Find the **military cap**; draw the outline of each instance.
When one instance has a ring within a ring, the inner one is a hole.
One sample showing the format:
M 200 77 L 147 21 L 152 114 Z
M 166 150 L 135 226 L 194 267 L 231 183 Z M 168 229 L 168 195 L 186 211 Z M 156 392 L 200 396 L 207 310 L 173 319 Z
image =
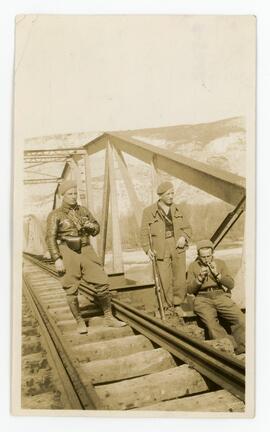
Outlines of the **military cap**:
M 59 193 L 60 195 L 64 195 L 64 193 L 68 190 L 72 188 L 76 188 L 77 186 L 77 184 L 75 180 L 67 180 L 62 182 L 59 187 Z
M 199 252 L 200 249 L 205 248 L 211 248 L 212 250 L 214 249 L 214 245 L 212 241 L 210 240 L 202 240 L 197 243 L 197 251 Z
M 164 194 L 166 192 L 174 187 L 172 183 L 169 181 L 164 181 L 166 182 L 162 182 L 158 187 L 157 190 L 157 194 L 160 195 Z

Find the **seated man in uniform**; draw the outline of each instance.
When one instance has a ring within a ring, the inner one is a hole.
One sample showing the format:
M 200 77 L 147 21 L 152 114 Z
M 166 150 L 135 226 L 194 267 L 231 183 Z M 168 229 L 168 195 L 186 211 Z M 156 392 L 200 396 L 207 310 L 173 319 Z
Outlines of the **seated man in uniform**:
M 184 216 L 180 205 L 173 202 L 174 198 L 174 187 L 171 182 L 167 181 L 160 184 L 157 189 L 157 194 L 159 198 L 157 202 L 144 209 L 141 227 L 141 246 L 152 261 L 156 257 L 158 269 L 163 287 L 163 291 L 165 308 L 173 308 L 181 318 L 184 313 L 181 306 L 185 299 L 186 295 L 186 253 L 191 235 L 191 228 L 188 222 Z M 152 249 L 149 245 L 152 241 Z
M 191 263 L 188 269 L 187 282 L 187 286 L 188 294 L 195 294 L 194 307 L 194 311 L 200 318 L 207 328 L 211 339 L 225 338 L 230 338 L 234 346 L 235 353 L 239 354 L 245 352 L 245 316 L 237 305 L 232 301 L 230 293 L 234 286 L 234 281 L 229 273 L 225 262 L 219 259 L 215 259 L 213 255 L 214 247 L 213 243 L 209 240 L 203 240 L 197 243 L 197 249 L 198 255 L 194 262 Z M 226 331 L 219 323 L 218 316 L 226 319 L 231 326 L 231 335 L 228 335 Z
M 109 291 L 109 287 L 108 276 L 104 271 L 99 258 L 90 243 L 89 237 L 97 235 L 100 230 L 100 226 L 88 209 L 77 204 L 77 186 L 75 181 L 71 180 L 62 182 L 59 188 L 59 192 L 63 197 L 63 199 L 61 207 L 51 212 L 48 217 L 47 224 L 47 234 L 46 238 L 48 247 L 51 257 L 55 263 L 55 268 L 62 277 L 62 284 L 66 294 L 68 304 L 73 315 L 77 322 L 78 333 L 87 333 L 87 328 L 81 315 L 78 300 L 78 288 L 81 278 L 88 283 L 92 284 L 96 293 L 96 297 L 104 313 L 106 326 L 115 327 L 122 327 L 126 324 L 114 318 L 111 311 L 111 299 Z

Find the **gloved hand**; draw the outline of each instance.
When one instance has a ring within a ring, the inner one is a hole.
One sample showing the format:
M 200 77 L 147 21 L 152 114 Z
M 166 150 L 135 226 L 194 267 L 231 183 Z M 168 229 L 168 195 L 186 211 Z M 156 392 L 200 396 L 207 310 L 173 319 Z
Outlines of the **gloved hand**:
M 58 258 L 55 262 L 55 267 L 59 275 L 63 275 L 66 271 L 63 261 L 61 258 Z
M 89 221 L 85 222 L 83 227 L 86 228 L 93 230 L 96 226 L 95 224 Z
M 186 243 L 186 238 L 183 236 L 181 236 L 178 240 L 176 244 L 176 248 L 183 249 L 185 247 Z
M 202 284 L 208 275 L 209 271 L 210 270 L 206 267 L 202 266 L 200 272 L 197 277 L 198 281 Z
M 89 221 L 85 221 L 87 222 L 84 222 L 83 226 L 80 232 L 80 234 L 85 235 L 91 235 L 91 234 L 95 233 L 97 227 L 95 226 L 97 225 Z

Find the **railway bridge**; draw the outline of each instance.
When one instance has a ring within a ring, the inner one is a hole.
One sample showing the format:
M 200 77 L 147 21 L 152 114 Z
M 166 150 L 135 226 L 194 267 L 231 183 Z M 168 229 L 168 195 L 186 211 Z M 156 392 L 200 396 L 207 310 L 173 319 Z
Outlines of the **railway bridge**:
M 83 318 L 88 322 L 88 334 L 77 336 L 76 326 L 65 300 L 57 274 L 47 252 L 44 236 L 45 218 L 41 220 L 32 212 L 24 216 L 24 248 L 23 295 L 37 319 L 59 381 L 65 409 L 197 411 L 244 411 L 245 389 L 245 368 L 243 360 L 206 344 L 201 328 L 192 327 L 192 317 L 191 303 L 187 302 L 187 318 L 191 324 L 180 329 L 159 319 L 155 314 L 156 306 L 155 290 L 147 258 L 137 250 L 127 252 L 125 234 L 123 230 L 123 196 L 129 200 L 129 212 L 133 213 L 132 228 L 135 238 L 141 221 L 143 206 L 154 201 L 157 184 L 164 179 L 169 179 L 180 186 L 180 194 L 187 188 L 190 194 L 200 191 L 206 196 L 212 196 L 227 204 L 223 208 L 224 214 L 218 214 L 218 222 L 208 231 L 218 253 L 224 253 L 218 247 L 245 211 L 246 193 L 244 177 L 180 154 L 170 149 L 155 145 L 155 140 L 144 137 L 144 131 L 104 132 L 81 146 L 41 149 L 27 149 L 24 154 L 25 168 L 25 187 L 30 189 L 34 184 L 38 189 L 38 215 L 44 215 L 43 208 L 49 211 L 60 206 L 59 186 L 63 180 L 75 179 L 78 186 L 78 201 L 96 215 L 98 199 L 101 230 L 98 241 L 93 244 L 109 272 L 115 315 L 129 325 L 121 329 L 105 328 L 99 311 L 93 303 L 93 293 L 90 287 L 81 283 L 79 290 L 84 301 L 81 307 Z M 239 286 L 244 290 L 242 274 L 244 261 L 236 267 Z M 43 185 L 50 186 L 50 192 L 43 193 Z M 156 137 L 158 131 L 152 129 L 149 134 Z M 97 168 L 103 168 L 102 174 L 97 174 Z M 135 261 L 137 272 L 132 268 Z M 138 172 L 142 175 L 138 183 Z M 137 165 L 144 168 L 137 170 Z
M 223 210 L 224 214 L 218 214 L 219 222 L 209 228 L 209 235 L 217 248 L 243 213 L 245 209 L 246 196 L 245 183 L 245 178 L 204 162 L 189 158 L 166 148 L 150 144 L 151 138 L 158 136 L 159 129 L 141 131 L 105 132 L 81 146 L 77 147 L 26 150 L 24 155 L 25 165 L 25 185 L 29 188 L 33 185 L 38 185 L 42 195 L 42 185 L 51 185 L 51 208 L 47 206 L 48 212 L 60 205 L 61 199 L 58 193 L 59 184 L 64 180 L 71 179 L 76 179 L 78 185 L 79 203 L 86 206 L 96 215 L 97 200 L 99 207 L 101 231 L 98 240 L 93 239 L 94 246 L 105 264 L 106 252 L 111 263 L 110 268 L 111 275 L 124 275 L 123 250 L 123 228 L 119 206 L 124 195 L 129 199 L 129 212 L 134 213 L 130 231 L 136 234 L 140 225 L 143 207 L 156 199 L 155 191 L 158 183 L 164 178 L 171 178 L 178 186 L 177 180 L 181 180 L 182 191 L 186 184 L 191 195 L 194 191 L 202 191 L 209 196 L 214 197 L 229 205 Z M 42 237 L 42 230 L 37 228 L 37 222 L 32 215 L 26 215 L 24 224 L 25 246 L 25 251 L 30 252 L 31 244 L 34 252 L 46 246 Z M 237 299 L 243 307 L 244 301 L 244 284 L 243 275 L 244 257 L 238 269 L 237 282 Z M 146 183 L 137 181 L 135 165 L 145 167 L 148 176 L 143 177 Z M 43 175 L 44 169 L 52 165 L 57 166 L 53 174 Z M 167 130 L 169 137 L 175 128 L 165 128 L 165 139 Z M 97 165 L 103 170 L 103 174 L 96 175 Z M 149 190 L 146 200 L 140 189 Z M 39 206 L 42 208 L 42 198 Z

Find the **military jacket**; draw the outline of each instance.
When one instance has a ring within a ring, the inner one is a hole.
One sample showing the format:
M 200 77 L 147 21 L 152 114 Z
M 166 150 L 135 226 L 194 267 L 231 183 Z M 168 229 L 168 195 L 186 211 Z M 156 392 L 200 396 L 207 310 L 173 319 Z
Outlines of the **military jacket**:
M 65 236 L 70 236 L 75 237 L 79 236 L 82 240 L 83 244 L 89 244 L 89 235 L 94 236 L 98 234 L 100 230 L 100 226 L 89 210 L 85 207 L 78 205 L 72 207 L 64 204 L 59 208 L 52 211 L 47 218 L 47 226 L 46 241 L 51 256 L 54 261 L 61 257 L 58 244 L 62 241 Z M 89 222 L 95 225 L 93 228 L 86 227 Z
M 209 288 L 216 288 L 224 286 L 230 291 L 234 286 L 234 281 L 232 277 L 229 273 L 228 269 L 224 261 L 219 259 L 214 259 L 213 261 L 216 265 L 217 271 L 221 276 L 221 277 L 218 283 L 210 271 L 202 284 L 198 283 L 197 278 L 201 271 L 201 266 L 205 267 L 205 265 L 201 263 L 200 259 L 197 257 L 195 261 L 191 263 L 188 269 L 187 276 L 187 290 L 189 294 L 194 294 L 196 295 L 198 291 L 203 291 Z
M 150 247 L 149 234 L 150 232 L 151 234 L 153 248 L 156 252 L 157 259 L 164 259 L 165 249 L 165 223 L 160 214 L 158 207 L 158 202 L 144 209 L 142 218 L 141 231 L 141 244 L 143 249 L 147 253 Z M 183 214 L 178 204 L 172 204 L 171 211 L 173 226 L 174 238 L 176 243 L 181 236 L 184 236 L 188 242 L 191 236 L 192 231 L 190 226 Z M 187 247 L 187 245 L 182 249 L 177 248 L 177 252 L 180 254 L 184 252 Z

